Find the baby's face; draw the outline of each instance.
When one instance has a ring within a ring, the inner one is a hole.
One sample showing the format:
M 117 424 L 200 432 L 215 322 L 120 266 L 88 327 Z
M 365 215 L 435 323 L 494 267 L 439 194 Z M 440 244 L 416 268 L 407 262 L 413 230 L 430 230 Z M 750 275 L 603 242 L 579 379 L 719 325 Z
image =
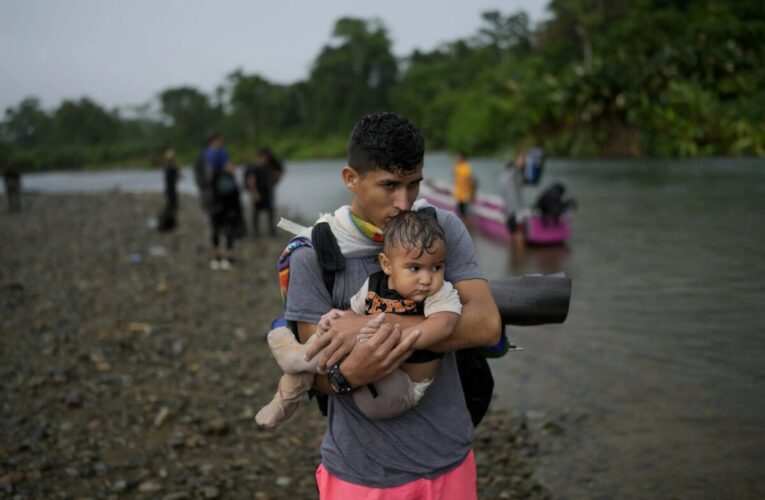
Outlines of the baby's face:
M 437 292 L 443 286 L 446 254 L 445 242 L 439 240 L 431 248 L 420 255 L 421 249 L 407 250 L 403 248 L 393 248 L 380 255 L 381 268 L 389 277 L 389 287 L 395 290 L 404 298 L 416 301 L 421 301 Z

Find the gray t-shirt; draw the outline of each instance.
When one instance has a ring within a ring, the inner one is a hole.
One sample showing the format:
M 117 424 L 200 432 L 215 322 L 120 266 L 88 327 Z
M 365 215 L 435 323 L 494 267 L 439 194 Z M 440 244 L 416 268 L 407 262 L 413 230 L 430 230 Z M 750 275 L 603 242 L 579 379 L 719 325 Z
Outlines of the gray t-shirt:
M 322 463 L 329 472 L 345 481 L 369 487 L 393 487 L 422 478 L 434 478 L 453 469 L 461 463 L 473 447 L 474 429 L 465 403 L 453 352 L 443 358 L 433 382 L 418 405 L 396 417 L 384 420 L 371 420 L 361 413 L 350 395 L 331 396 L 329 401 L 328 424 L 321 447 Z M 314 250 L 310 248 L 300 248 L 293 253 L 290 260 L 290 278 L 285 316 L 287 320 L 317 323 L 322 315 L 333 307 L 348 309 L 350 300 L 370 274 L 380 269 L 376 256 L 346 258 L 346 268 L 336 275 L 332 298 L 326 289 Z M 451 212 L 437 210 L 437 220 L 445 232 L 447 251 L 445 279 L 455 284 L 463 280 L 484 279 L 476 262 L 471 238 L 461 221 Z
M 504 214 L 507 217 L 523 208 L 523 202 L 521 188 L 523 180 L 521 172 L 516 168 L 506 168 L 500 178 L 501 189 L 504 202 Z

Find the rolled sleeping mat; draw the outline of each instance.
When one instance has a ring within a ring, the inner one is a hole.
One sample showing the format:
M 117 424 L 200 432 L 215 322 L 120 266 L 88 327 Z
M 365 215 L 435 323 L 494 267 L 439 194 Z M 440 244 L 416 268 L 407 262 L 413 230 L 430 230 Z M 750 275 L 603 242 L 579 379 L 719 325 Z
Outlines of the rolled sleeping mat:
M 490 287 L 504 324 L 520 326 L 529 326 L 564 322 L 568 313 L 571 296 L 571 279 L 560 273 L 553 275 L 531 275 L 490 280 Z

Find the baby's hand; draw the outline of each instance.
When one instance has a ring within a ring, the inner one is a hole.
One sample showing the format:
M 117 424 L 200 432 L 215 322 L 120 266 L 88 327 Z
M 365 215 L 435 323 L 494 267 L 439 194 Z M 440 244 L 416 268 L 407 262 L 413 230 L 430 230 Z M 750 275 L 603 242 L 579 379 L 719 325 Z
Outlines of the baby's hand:
M 367 316 L 359 315 L 351 311 L 344 311 L 332 310 L 321 318 L 316 331 L 316 341 L 309 346 L 306 352 L 306 359 L 310 360 L 321 351 L 321 355 L 318 362 L 318 370 L 325 370 L 344 359 L 358 343 L 357 336 L 362 328 L 368 323 L 372 325 L 377 324 L 377 329 L 382 319 L 369 321 Z
M 320 333 L 326 333 L 330 329 L 331 321 L 339 317 L 342 313 L 342 311 L 337 309 L 332 309 L 322 316 L 318 324 L 318 329 Z
M 380 313 L 379 315 L 371 320 L 360 329 L 357 338 L 357 343 L 361 344 L 370 339 L 378 330 L 383 323 L 385 317 L 385 313 Z

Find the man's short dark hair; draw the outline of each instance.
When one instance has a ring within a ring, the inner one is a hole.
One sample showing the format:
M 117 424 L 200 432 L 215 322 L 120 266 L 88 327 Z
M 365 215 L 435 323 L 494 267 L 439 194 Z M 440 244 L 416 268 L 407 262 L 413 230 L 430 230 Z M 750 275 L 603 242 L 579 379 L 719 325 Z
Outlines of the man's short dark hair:
M 391 112 L 383 112 L 362 116 L 353 129 L 350 136 L 348 147 L 348 165 L 362 176 L 375 169 L 380 169 L 400 175 L 412 173 L 423 163 L 424 149 L 424 140 L 419 130 L 406 118 Z
M 402 247 L 408 251 L 420 249 L 419 257 L 425 252 L 432 253 L 436 250 L 430 250 L 437 241 L 445 241 L 445 236 L 443 230 L 434 217 L 426 214 L 414 211 L 403 211 L 387 221 L 383 234 L 384 252 L 396 247 Z

